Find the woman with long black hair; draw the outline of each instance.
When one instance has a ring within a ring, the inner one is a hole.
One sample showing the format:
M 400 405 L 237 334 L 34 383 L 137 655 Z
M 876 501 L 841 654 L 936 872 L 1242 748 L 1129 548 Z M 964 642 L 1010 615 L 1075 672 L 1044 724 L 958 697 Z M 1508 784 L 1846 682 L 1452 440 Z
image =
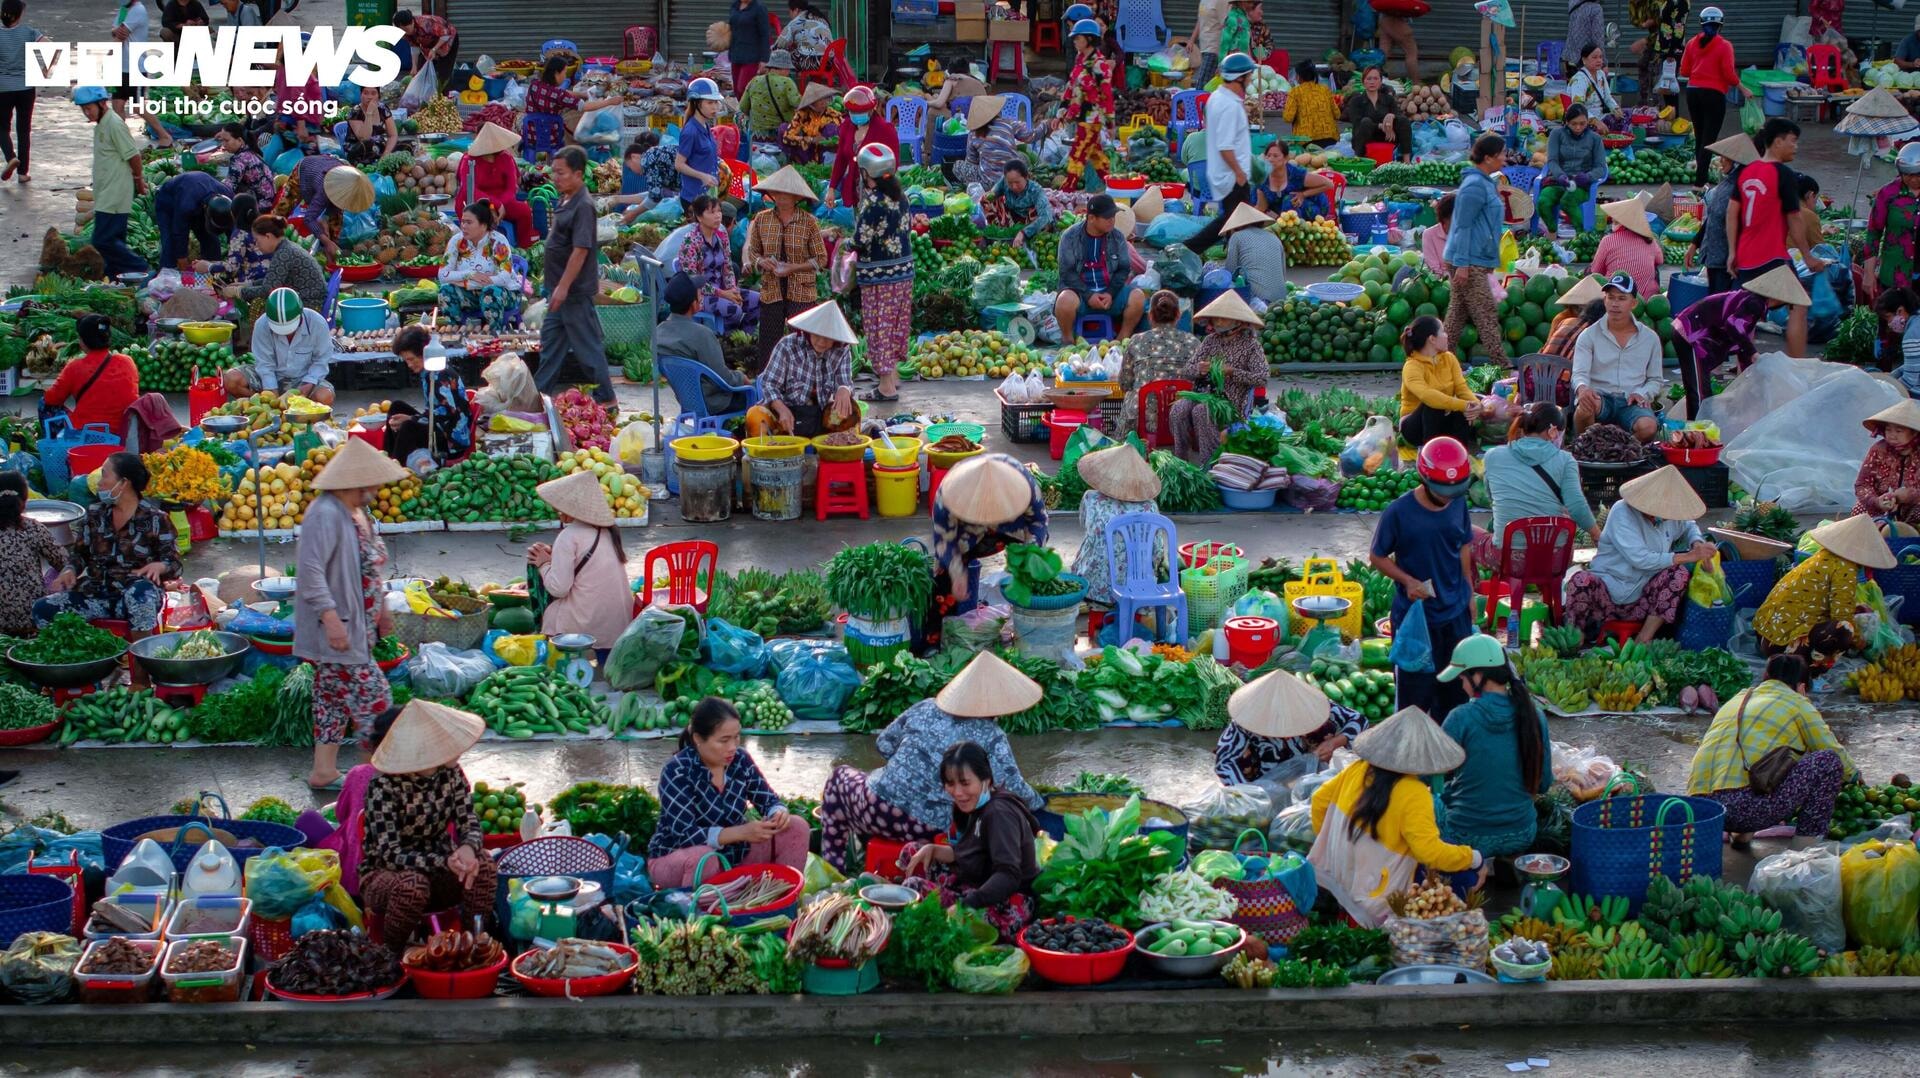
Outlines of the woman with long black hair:
M 1459 680 L 1472 699 L 1449 713 L 1442 730 L 1464 748 L 1464 762 L 1446 777 L 1442 799 L 1446 812 L 1442 838 L 1498 857 L 1527 851 L 1535 836 L 1536 816 L 1533 798 L 1553 784 L 1547 722 L 1495 637 L 1477 634 L 1462 641 L 1452 652 L 1451 664 L 1438 674 L 1441 681 Z
M 0 634 L 25 637 L 34 634 L 33 604 L 45 595 L 45 566 L 58 571 L 65 567 L 68 555 L 44 525 L 23 515 L 29 491 L 25 476 L 18 472 L 0 472 Z

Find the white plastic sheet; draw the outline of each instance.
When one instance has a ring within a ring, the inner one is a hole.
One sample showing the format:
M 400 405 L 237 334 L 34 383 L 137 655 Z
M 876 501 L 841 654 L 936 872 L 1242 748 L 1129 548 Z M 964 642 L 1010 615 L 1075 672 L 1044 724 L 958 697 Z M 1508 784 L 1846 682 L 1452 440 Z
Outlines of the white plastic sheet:
M 1832 511 L 1851 507 L 1853 483 L 1872 439 L 1861 424 L 1869 416 L 1899 401 L 1905 395 L 1894 384 L 1854 367 L 1811 359 L 1795 359 L 1778 352 L 1761 356 L 1722 393 L 1705 401 L 1701 409 L 1702 417 L 1719 425 L 1726 447 L 1722 460 L 1728 464 L 1735 482 L 1758 498 L 1772 500 L 1795 512 Z

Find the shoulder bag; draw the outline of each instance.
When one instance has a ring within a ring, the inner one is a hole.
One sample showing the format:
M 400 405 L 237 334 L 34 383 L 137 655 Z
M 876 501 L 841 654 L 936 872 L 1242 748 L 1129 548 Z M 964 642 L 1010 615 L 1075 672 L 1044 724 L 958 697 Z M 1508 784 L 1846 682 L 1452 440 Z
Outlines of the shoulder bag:
M 1742 722 L 1747 705 L 1751 698 L 1751 689 L 1742 699 L 1736 714 L 1736 746 L 1747 769 L 1749 788 L 1755 796 L 1765 797 L 1771 795 L 1797 763 L 1801 755 L 1800 751 L 1785 745 L 1775 747 L 1762 756 L 1759 761 L 1747 764 L 1742 731 Z

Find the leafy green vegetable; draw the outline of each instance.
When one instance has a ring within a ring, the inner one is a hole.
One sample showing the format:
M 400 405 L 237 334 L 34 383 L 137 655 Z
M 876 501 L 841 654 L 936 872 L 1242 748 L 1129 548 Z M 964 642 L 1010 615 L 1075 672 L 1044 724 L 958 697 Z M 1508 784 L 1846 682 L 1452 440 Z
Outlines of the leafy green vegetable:
M 624 833 L 629 836 L 634 848 L 643 848 L 650 839 L 657 823 L 660 805 L 655 797 L 640 787 L 584 780 L 569 787 L 554 798 L 549 806 L 555 816 L 568 822 L 575 835 L 598 834 L 614 835 Z
M 918 549 L 899 543 L 882 541 L 844 548 L 829 561 L 826 572 L 827 594 L 834 604 L 852 615 L 879 620 L 904 617 L 917 624 L 925 612 L 931 596 L 933 573 L 930 557 Z
M 1065 837 L 1056 847 L 1034 886 L 1042 916 L 1064 915 L 1105 920 L 1125 926 L 1141 925 L 1137 901 L 1155 877 L 1174 870 L 1181 855 L 1181 842 L 1170 831 L 1158 829 L 1144 835 L 1139 832 L 1141 809 L 1139 796 L 1132 796 L 1124 807 L 1112 813 L 1096 808 L 1065 819 Z
M 852 733 L 873 733 L 885 727 L 910 706 L 935 694 L 948 678 L 927 662 L 903 651 L 881 665 L 868 671 L 862 683 L 849 699 L 841 718 L 842 731 Z
M 1390 967 L 1391 944 L 1385 930 L 1367 929 L 1336 923 L 1308 925 L 1289 944 L 1289 954 L 1300 961 L 1321 962 L 1344 970 L 1355 980 L 1371 981 Z
M 976 945 L 973 923 L 981 918 L 978 913 L 962 906 L 945 909 L 938 895 L 927 895 L 893 915 L 890 944 L 880 955 L 881 970 L 887 977 L 921 981 L 930 993 L 952 987 L 952 966 L 955 959 Z
M 251 679 L 221 692 L 208 694 L 199 705 L 188 712 L 189 729 L 196 739 L 211 744 L 260 741 L 270 730 L 279 693 L 286 674 L 276 667 L 262 667 Z
M 1163 486 L 1157 502 L 1162 511 L 1168 513 L 1189 513 L 1208 512 L 1220 508 L 1222 503 L 1218 487 L 1204 470 L 1183 460 L 1168 450 L 1154 450 L 1147 460 Z
M 258 799 L 248 806 L 240 816 L 241 820 L 275 823 L 290 827 L 296 825 L 299 815 L 287 802 L 276 797 L 267 796 Z
M 1059 553 L 1051 547 L 1037 544 L 1011 544 L 1006 551 L 1006 564 L 1011 580 L 1002 586 L 1003 595 L 1016 606 L 1030 607 L 1035 597 L 1051 597 L 1065 595 L 1077 590 L 1080 586 L 1062 578 L 1063 562 Z
M 92 626 L 79 614 L 69 611 L 57 615 L 36 637 L 13 646 L 11 652 L 14 660 L 43 665 L 61 665 L 81 663 L 117 655 L 126 650 L 125 642 L 110 632 Z

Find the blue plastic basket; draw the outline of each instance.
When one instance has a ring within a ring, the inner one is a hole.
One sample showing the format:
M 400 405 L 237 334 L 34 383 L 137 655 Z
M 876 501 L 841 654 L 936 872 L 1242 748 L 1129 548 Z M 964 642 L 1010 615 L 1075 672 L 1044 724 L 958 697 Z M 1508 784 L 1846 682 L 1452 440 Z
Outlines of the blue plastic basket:
M 1362 285 L 1328 281 L 1308 285 L 1304 291 L 1308 299 L 1314 302 L 1350 302 L 1366 292 Z
M 110 871 L 116 869 L 134 847 L 140 837 L 155 831 L 189 829 L 170 843 L 169 853 L 177 870 L 185 872 L 200 847 L 213 836 L 202 829 L 215 829 L 258 842 L 259 847 L 235 847 L 228 850 L 240 866 L 269 847 L 292 849 L 306 845 L 305 835 L 296 828 L 275 823 L 183 815 L 163 815 L 140 818 L 114 825 L 102 831 L 103 856 Z
M 58 877 L 45 874 L 0 875 L 0 949 L 9 946 L 20 935 L 31 932 L 67 933 L 73 928 L 74 898 L 72 886 Z
M 1040 611 L 1055 611 L 1076 606 L 1084 599 L 1087 591 L 1087 580 L 1082 576 L 1071 573 L 1060 573 L 1060 579 L 1077 584 L 1076 591 L 1054 596 L 1033 596 L 1025 609 Z
M 1778 581 L 1780 574 L 1778 560 L 1773 558 L 1728 560 L 1722 559 L 1721 567 L 1734 597 L 1734 610 L 1757 609 Z
M 1730 640 L 1738 607 L 1731 605 L 1705 607 L 1689 600 L 1683 606 L 1682 616 L 1676 631 L 1677 641 L 1682 649 L 1692 651 L 1724 649 Z
M 65 415 L 45 419 L 43 426 L 44 435 L 37 443 L 36 452 L 40 458 L 42 470 L 48 491 L 63 491 L 69 483 L 68 455 L 71 450 L 82 446 L 115 444 L 119 441 L 104 424 L 91 424 L 81 428 L 74 427 Z
M 543 876 L 560 875 L 597 883 L 610 896 L 614 883 L 613 861 L 606 850 L 584 838 L 569 836 L 545 836 L 502 851 L 496 859 L 497 885 L 495 913 L 500 924 L 510 924 L 511 915 L 508 905 L 509 884 L 511 880 Z
M 1379 211 L 1347 211 L 1339 214 L 1339 223 L 1342 231 L 1359 237 L 1362 242 L 1366 241 L 1377 228 L 1386 228 L 1389 216 L 1385 210 Z
M 1272 509 L 1277 499 L 1278 491 L 1273 489 L 1245 491 L 1221 486 L 1219 490 L 1223 505 L 1229 509 L 1245 511 L 1254 511 Z
M 1630 903 L 1630 914 L 1638 912 L 1651 879 L 1662 876 L 1679 885 L 1694 877 L 1720 878 L 1722 870 L 1722 843 L 1725 808 L 1709 798 L 1652 793 L 1605 798 L 1575 808 L 1571 837 L 1571 891 L 1599 897 L 1626 897 Z

